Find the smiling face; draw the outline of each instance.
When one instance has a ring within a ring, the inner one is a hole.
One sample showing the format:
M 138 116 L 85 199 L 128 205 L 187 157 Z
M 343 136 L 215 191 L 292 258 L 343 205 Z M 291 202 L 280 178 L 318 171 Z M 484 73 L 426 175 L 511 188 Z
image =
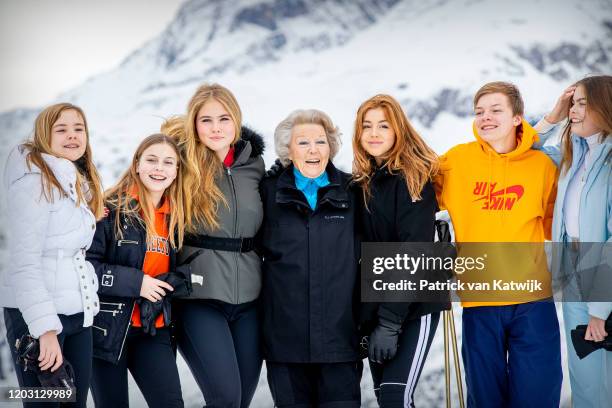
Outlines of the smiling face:
M 386 117 L 382 108 L 375 108 L 369 110 L 365 113 L 362 125 L 361 145 L 368 154 L 374 157 L 376 163 L 380 166 L 387 153 L 393 148 L 396 136 Z
M 86 151 L 87 141 L 87 136 L 84 121 L 80 114 L 75 109 L 67 109 L 62 112 L 51 128 L 51 138 L 50 145 L 52 153 L 59 157 L 65 158 L 71 161 L 75 161 L 82 157 Z
M 489 93 L 480 97 L 476 104 L 475 111 L 475 123 L 479 136 L 492 147 L 500 153 L 507 153 L 503 151 L 499 151 L 497 147 L 504 147 L 511 146 L 512 149 L 516 144 L 516 128 L 521 122 L 521 116 L 514 114 L 508 97 L 501 93 Z
M 164 192 L 173 182 L 177 176 L 178 157 L 173 147 L 166 143 L 158 143 L 150 146 L 144 150 L 137 163 L 136 170 L 142 183 L 150 194 L 156 197 L 160 197 Z
M 199 138 L 202 143 L 211 150 L 215 152 L 217 156 L 223 162 L 234 140 L 236 133 L 235 123 L 226 108 L 221 103 L 214 99 L 209 99 L 200 109 L 196 117 L 196 130 Z
M 325 170 L 329 160 L 330 154 L 330 149 L 325 130 L 322 125 L 314 124 L 301 124 L 293 126 L 289 148 L 289 158 L 302 175 L 308 178 L 315 178 L 321 175 Z
M 583 85 L 579 85 L 576 89 L 573 95 L 572 102 L 569 113 L 569 119 L 571 123 L 571 132 L 582 137 L 587 137 L 603 131 L 592 119 L 592 116 L 590 116 L 588 111 L 586 93 Z

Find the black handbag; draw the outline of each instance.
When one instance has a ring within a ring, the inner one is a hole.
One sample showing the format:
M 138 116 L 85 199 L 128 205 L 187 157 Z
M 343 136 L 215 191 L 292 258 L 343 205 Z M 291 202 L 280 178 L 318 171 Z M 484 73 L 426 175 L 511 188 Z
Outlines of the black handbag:
M 587 325 L 578 325 L 575 329 L 571 330 L 571 337 L 576 353 L 581 360 L 595 351 L 602 348 L 610 352 L 612 351 L 612 312 L 605 321 L 605 329 L 608 334 L 603 341 L 599 342 L 585 340 Z
M 19 366 L 23 367 L 24 371 L 30 371 L 36 374 L 40 382 L 42 387 L 53 388 L 58 388 L 75 389 L 75 378 L 74 371 L 70 363 L 64 358 L 62 365 L 52 373 L 49 369 L 45 370 L 40 369 L 38 360 L 40 352 L 39 340 L 34 338 L 28 334 L 24 334 L 21 338 L 17 340 L 15 345 L 16 351 L 16 362 Z

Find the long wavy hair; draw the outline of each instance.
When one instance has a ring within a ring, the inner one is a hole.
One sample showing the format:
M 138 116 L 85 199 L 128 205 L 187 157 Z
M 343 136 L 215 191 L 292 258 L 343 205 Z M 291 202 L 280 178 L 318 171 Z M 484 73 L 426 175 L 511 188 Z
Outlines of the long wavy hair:
M 602 129 L 601 140 L 602 142 L 611 136 L 612 132 L 612 76 L 606 75 L 585 77 L 573 85 L 578 86 L 582 86 L 585 91 L 586 99 L 586 113 L 597 126 Z M 571 138 L 571 124 L 568 110 L 568 119 L 563 131 L 561 138 L 562 152 L 561 169 L 562 173 L 567 173 L 572 164 L 573 158 L 573 150 Z
M 141 223 L 145 228 L 148 241 L 157 234 L 155 226 L 155 209 L 150 199 L 148 191 L 142 182 L 137 172 L 138 163 L 146 149 L 157 144 L 167 144 L 174 150 L 177 156 L 177 176 L 170 186 L 165 189 L 163 196 L 163 200 L 169 200 L 170 208 L 170 214 L 168 222 L 169 242 L 173 248 L 180 249 L 183 243 L 185 218 L 184 211 L 184 199 L 182 189 L 182 172 L 183 166 L 177 143 L 173 138 L 163 134 L 154 134 L 145 138 L 138 147 L 134 155 L 130 166 L 115 185 L 105 192 L 105 201 L 108 207 L 116 212 L 114 231 L 116 237 L 123 239 L 123 231 L 121 227 L 121 214 L 125 215 Z M 134 195 L 138 196 L 138 200 L 134 200 Z
M 186 230 L 193 233 L 197 232 L 199 226 L 203 225 L 214 231 L 219 225 L 217 212 L 220 205 L 228 205 L 227 201 L 217 184 L 217 178 L 222 174 L 223 164 L 216 154 L 202 143 L 196 129 L 197 116 L 201 108 L 208 102 L 212 100 L 219 102 L 226 109 L 234 123 L 236 131 L 232 144 L 233 146 L 240 138 L 240 131 L 242 123 L 242 114 L 236 98 L 228 89 L 218 84 L 204 84 L 198 88 L 189 102 L 186 116 L 176 116 L 170 119 L 162 126 L 167 129 L 171 129 L 174 136 L 178 138 L 179 148 L 185 161 L 186 169 L 183 179 L 184 203 L 185 201 Z M 181 130 L 180 122 L 184 124 Z
M 421 192 L 424 186 L 438 171 L 439 166 L 437 155 L 424 141 L 412 126 L 398 102 L 389 95 L 379 94 L 363 102 L 357 112 L 354 135 L 352 143 L 354 155 L 353 168 L 354 181 L 361 185 L 366 205 L 371 197 L 370 182 L 375 171 L 374 158 L 365 151 L 361 144 L 361 139 L 363 132 L 363 123 L 365 115 L 370 109 L 382 109 L 386 118 L 395 134 L 395 141 L 393 146 L 383 157 L 383 166 L 386 166 L 391 173 L 400 173 L 405 179 L 410 196 L 415 201 L 421 199 Z
M 84 155 L 74 162 L 77 169 L 76 191 L 77 197 L 77 206 L 84 201 L 98 220 L 103 214 L 103 196 L 100 178 L 92 158 L 92 152 L 86 118 L 83 110 L 79 107 L 69 103 L 59 103 L 49 106 L 36 117 L 33 136 L 30 140 L 26 141 L 23 145 L 29 152 L 26 157 L 26 162 L 30 170 L 33 164 L 41 170 L 42 178 L 42 192 L 47 202 L 53 202 L 53 189 L 58 190 L 60 194 L 67 196 L 67 192 L 63 189 L 55 175 L 43 158 L 42 154 L 57 156 L 51 149 L 52 128 L 63 112 L 69 110 L 75 110 L 82 118 L 86 136 L 86 147 Z

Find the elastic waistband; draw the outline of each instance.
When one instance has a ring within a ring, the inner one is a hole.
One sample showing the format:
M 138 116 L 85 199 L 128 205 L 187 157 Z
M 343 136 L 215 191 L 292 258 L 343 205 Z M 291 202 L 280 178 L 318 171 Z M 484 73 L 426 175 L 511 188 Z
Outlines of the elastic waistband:
M 188 246 L 196 247 L 214 250 L 236 252 L 240 252 L 242 253 L 254 250 L 254 238 L 230 238 L 214 237 L 206 235 L 187 235 L 185 238 L 184 244 Z

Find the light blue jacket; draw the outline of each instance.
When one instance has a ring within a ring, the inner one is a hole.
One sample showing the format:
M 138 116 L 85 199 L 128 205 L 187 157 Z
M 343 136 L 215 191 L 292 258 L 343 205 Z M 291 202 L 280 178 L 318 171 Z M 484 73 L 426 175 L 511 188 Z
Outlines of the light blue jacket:
M 590 168 L 587 168 L 587 179 L 581 193 L 579 211 L 580 215 L 579 238 L 581 242 L 607 242 L 602 253 L 602 259 L 609 263 L 612 259 L 612 137 L 607 137 L 605 141 L 592 150 L 593 159 Z M 565 242 L 566 228 L 564 222 L 564 202 L 569 183 L 587 151 L 588 147 L 584 139 L 572 133 L 571 138 L 573 149 L 573 157 L 571 169 L 559 176 L 557 197 L 553 215 L 552 238 L 553 242 Z M 560 146 L 543 146 L 550 136 L 554 135 L 556 127 L 539 134 L 541 140 L 532 147 L 544 151 L 559 167 L 562 156 Z M 612 302 L 588 302 L 589 315 L 606 320 L 612 310 Z

